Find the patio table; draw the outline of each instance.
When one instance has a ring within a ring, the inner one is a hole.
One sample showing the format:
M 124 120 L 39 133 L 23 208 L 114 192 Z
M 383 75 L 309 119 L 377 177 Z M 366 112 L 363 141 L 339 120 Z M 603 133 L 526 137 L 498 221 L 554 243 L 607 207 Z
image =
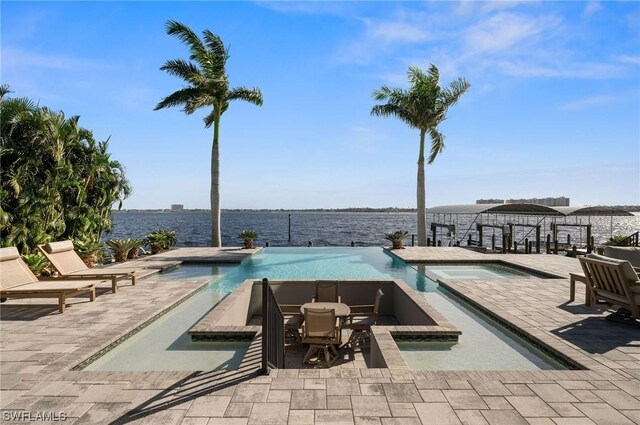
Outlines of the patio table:
M 346 304 L 342 303 L 328 302 L 310 302 L 302 305 L 300 309 L 301 313 L 304 314 L 304 310 L 308 308 L 311 309 L 331 309 L 335 311 L 335 316 L 340 318 L 342 320 L 349 316 L 351 312 L 350 308 Z

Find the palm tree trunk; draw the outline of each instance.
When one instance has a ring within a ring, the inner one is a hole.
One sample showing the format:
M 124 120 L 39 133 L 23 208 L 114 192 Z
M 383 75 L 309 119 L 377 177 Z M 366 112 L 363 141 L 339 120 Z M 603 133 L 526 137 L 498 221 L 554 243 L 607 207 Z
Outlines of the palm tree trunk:
M 216 113 L 214 121 L 214 132 L 211 159 L 211 188 L 210 192 L 211 210 L 212 240 L 212 247 L 221 247 L 220 214 L 219 172 L 219 135 L 220 109 L 216 104 L 215 109 Z
M 426 205 L 425 182 L 424 157 L 425 139 L 425 130 L 421 130 L 420 135 L 420 149 L 418 161 L 417 184 L 417 218 L 418 246 L 426 246 L 427 235 L 426 228 Z

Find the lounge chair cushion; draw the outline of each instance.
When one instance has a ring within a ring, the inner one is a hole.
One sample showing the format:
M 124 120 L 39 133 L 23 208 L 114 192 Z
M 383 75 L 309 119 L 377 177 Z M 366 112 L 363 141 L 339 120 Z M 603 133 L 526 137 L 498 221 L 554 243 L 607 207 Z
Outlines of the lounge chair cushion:
M 640 280 L 638 276 L 630 262 L 626 260 L 622 260 L 596 254 L 588 254 L 587 258 L 595 259 L 608 262 L 614 264 L 619 264 L 625 278 L 626 279 L 634 282 Z
M 608 246 L 604 248 L 604 255 L 607 257 L 620 260 L 625 260 L 630 262 L 632 266 L 636 267 L 640 267 L 640 248 L 636 247 L 624 247 Z
M 69 240 L 65 240 L 67 241 L 51 242 L 46 244 L 45 247 L 48 253 L 52 254 L 74 250 L 73 243 Z
M 38 281 L 36 277 L 20 257 L 16 248 L 14 247 L 0 248 L 0 278 L 0 288 L 3 290 Z
M 12 260 L 16 259 L 20 257 L 20 255 L 16 247 L 7 247 L 5 248 L 0 248 L 0 261 L 5 261 Z

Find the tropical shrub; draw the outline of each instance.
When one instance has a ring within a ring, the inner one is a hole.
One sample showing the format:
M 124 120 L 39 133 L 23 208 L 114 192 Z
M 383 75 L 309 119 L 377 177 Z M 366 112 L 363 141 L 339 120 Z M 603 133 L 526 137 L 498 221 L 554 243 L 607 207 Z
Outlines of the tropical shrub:
M 152 254 L 156 254 L 174 245 L 177 241 L 176 237 L 175 232 L 168 230 L 158 230 L 149 234 L 144 238 L 144 242 L 148 245 L 150 249 Z
M 124 167 L 117 161 L 111 159 L 108 149 L 108 140 L 97 142 L 91 131 L 79 126 L 79 116 L 67 118 L 63 112 L 57 112 L 37 105 L 27 98 L 8 98 L 9 88 L 4 84 L 0 89 L 0 239 L 3 246 L 16 246 L 21 253 L 29 253 L 30 248 L 50 241 L 67 239 L 99 242 L 103 232 L 110 230 L 112 225 L 110 213 L 114 203 L 121 203 L 131 193 L 131 188 L 125 176 Z
M 37 276 L 41 276 L 48 267 L 50 263 L 44 256 L 38 253 L 39 254 L 30 254 L 22 255 L 22 258 L 32 272 Z
M 604 241 L 604 245 L 616 245 L 618 244 L 627 238 L 627 236 L 621 235 L 615 235 L 611 237 L 605 243 Z
M 83 261 L 87 267 L 92 268 L 97 262 L 102 260 L 103 256 L 104 244 L 97 242 L 73 240 L 74 248 L 78 255 Z
M 131 248 L 128 254 L 127 258 L 130 259 L 136 259 L 139 257 L 139 253 L 140 249 L 145 243 L 146 242 L 142 239 L 131 239 Z
M 118 240 L 109 240 L 106 242 L 109 247 L 113 252 L 115 261 L 118 262 L 125 262 L 129 253 L 133 246 L 131 239 L 120 239 Z
M 176 232 L 171 230 L 160 230 L 156 232 L 156 233 L 160 234 L 164 239 L 163 247 L 161 248 L 165 249 L 169 249 L 177 244 L 177 239 Z
M 251 230 L 243 230 L 238 236 L 239 238 L 243 240 L 243 245 L 245 249 L 251 249 L 254 247 L 253 242 L 258 236 L 257 233 Z
M 406 231 L 397 231 L 393 232 L 385 233 L 385 239 L 386 239 L 392 242 L 392 249 L 402 249 L 403 247 L 403 240 L 408 237 L 408 232 Z

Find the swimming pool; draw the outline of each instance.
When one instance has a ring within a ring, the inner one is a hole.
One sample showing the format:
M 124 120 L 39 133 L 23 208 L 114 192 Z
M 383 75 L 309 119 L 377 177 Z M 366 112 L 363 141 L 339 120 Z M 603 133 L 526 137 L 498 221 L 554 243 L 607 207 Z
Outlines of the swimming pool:
M 560 369 L 564 367 L 492 320 L 473 311 L 451 296 L 437 284 L 398 258 L 378 248 L 268 248 L 234 266 L 186 265 L 176 270 L 159 276 L 159 280 L 211 278 L 210 284 L 203 290 L 115 348 L 86 368 L 94 370 L 125 370 L 122 365 L 132 362 L 132 355 L 142 360 L 138 370 L 176 370 L 176 352 L 189 360 L 180 360 L 182 366 L 196 370 L 210 370 L 217 367 L 233 368 L 234 362 L 247 347 L 229 347 L 221 343 L 192 342 L 185 333 L 197 320 L 211 310 L 220 299 L 247 279 L 285 280 L 290 279 L 324 279 L 329 280 L 352 279 L 401 279 L 417 291 L 448 320 L 463 332 L 455 349 L 455 356 L 448 355 L 438 344 L 421 346 L 419 351 L 405 345 L 404 355 L 410 366 L 419 369 L 430 364 L 437 365 L 440 370 L 502 370 L 506 363 L 519 370 Z M 211 349 L 220 359 L 212 361 Z M 474 360 L 462 362 L 461 358 Z

